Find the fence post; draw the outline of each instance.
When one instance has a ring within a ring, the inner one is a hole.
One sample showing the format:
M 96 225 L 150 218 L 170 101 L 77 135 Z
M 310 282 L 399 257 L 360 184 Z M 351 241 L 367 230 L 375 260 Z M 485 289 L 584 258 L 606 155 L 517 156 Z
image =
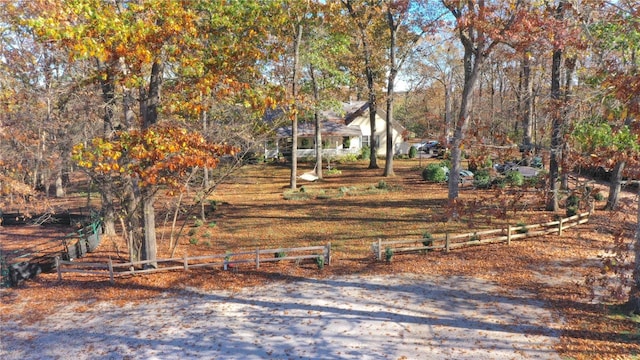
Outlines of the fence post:
M 61 266 L 60 262 L 60 258 L 61 257 L 57 256 L 55 258 L 55 263 L 57 271 L 58 279 L 58 281 L 61 281 L 62 279 L 62 275 L 60 266 Z
M 382 259 L 382 242 L 381 238 L 378 238 L 378 248 L 377 259 L 380 260 Z
M 259 248 L 256 248 L 256 269 L 259 269 L 260 267 L 260 253 Z
M 328 242 L 325 249 L 325 257 L 324 262 L 326 265 L 330 265 L 331 259 L 331 253 L 330 255 L 331 248 L 331 244 L 332 243 Z
M 560 236 L 562 235 L 563 227 L 563 218 L 560 218 L 559 221 L 558 235 Z
M 445 252 L 449 253 L 450 243 L 449 234 L 447 231 L 445 234 Z
M 186 271 L 190 270 L 188 268 L 188 264 L 187 253 L 185 250 L 184 254 L 183 259 L 184 270 Z
M 110 282 L 112 285 L 115 283 L 114 278 L 113 265 L 111 257 L 109 255 L 108 264 L 108 268 L 109 272 Z
M 508 225 L 507 240 L 507 245 L 510 245 L 511 241 L 511 235 L 512 229 L 510 224 Z

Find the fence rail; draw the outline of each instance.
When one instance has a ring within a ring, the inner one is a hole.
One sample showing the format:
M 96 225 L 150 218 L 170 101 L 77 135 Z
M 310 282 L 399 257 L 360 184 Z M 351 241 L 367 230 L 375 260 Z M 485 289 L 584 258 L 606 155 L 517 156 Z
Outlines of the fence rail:
M 561 235 L 564 230 L 587 222 L 591 212 L 587 212 L 558 220 L 545 223 L 529 225 L 508 225 L 504 228 L 487 230 L 460 234 L 436 234 L 429 238 L 405 240 L 399 240 L 383 241 L 379 238 L 377 242 L 372 243 L 372 248 L 378 261 L 396 254 L 434 250 L 443 250 L 447 252 L 452 249 L 476 245 L 506 242 L 508 245 L 513 240 L 529 237 L 538 236 L 554 233 Z M 496 234 L 500 235 L 488 238 L 484 238 L 488 235 L 494 235 Z M 529 230 L 540 229 L 535 231 Z
M 222 267 L 225 271 L 240 264 L 254 264 L 258 270 L 261 263 L 270 262 L 315 259 L 320 267 L 331 264 L 331 243 L 324 246 L 318 246 L 287 248 L 258 249 L 254 251 L 230 252 L 223 254 L 202 255 L 190 257 L 186 254 L 181 258 L 173 258 L 150 260 L 122 263 L 114 263 L 110 258 L 107 263 L 66 261 L 56 257 L 56 264 L 58 280 L 62 280 L 64 273 L 73 273 L 89 275 L 109 276 L 110 282 L 114 283 L 115 277 L 120 276 L 176 270 L 182 270 L 187 271 L 193 268 L 204 267 Z M 158 267 L 140 269 L 136 267 L 152 264 Z M 289 253 L 304 253 L 297 255 L 289 255 Z M 169 266 L 158 266 L 163 263 Z

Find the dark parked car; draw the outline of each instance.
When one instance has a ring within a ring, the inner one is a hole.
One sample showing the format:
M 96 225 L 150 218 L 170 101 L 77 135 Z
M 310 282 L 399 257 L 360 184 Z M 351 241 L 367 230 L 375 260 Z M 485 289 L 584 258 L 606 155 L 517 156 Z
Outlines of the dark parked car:
M 424 141 L 416 145 L 415 146 L 418 151 L 423 151 L 421 152 L 429 153 L 438 148 L 439 146 L 439 142 L 435 140 L 432 140 L 428 141 Z

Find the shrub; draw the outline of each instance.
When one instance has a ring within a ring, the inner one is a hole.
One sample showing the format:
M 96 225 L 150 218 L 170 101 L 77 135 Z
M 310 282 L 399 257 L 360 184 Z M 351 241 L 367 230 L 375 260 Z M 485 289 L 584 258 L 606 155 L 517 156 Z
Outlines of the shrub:
M 364 148 L 363 146 L 360 152 L 360 159 L 369 159 L 371 154 L 371 150 L 370 147 L 366 146 Z
M 578 212 L 580 202 L 580 198 L 576 194 L 572 194 L 567 198 L 566 203 L 566 216 L 569 217 L 577 214 Z
M 377 189 L 384 190 L 389 190 L 390 188 L 390 187 L 384 180 L 380 180 L 378 184 L 376 186 Z
M 358 155 L 356 154 L 345 154 L 338 159 L 338 162 L 342 164 L 348 163 L 352 163 L 357 161 L 358 159 Z
M 522 186 L 524 183 L 524 179 L 523 175 L 519 171 L 513 170 L 506 172 L 505 178 L 506 182 L 506 183 L 512 186 Z
M 599 191 L 598 191 L 593 194 L 593 196 L 594 200 L 599 201 L 603 201 L 604 199 L 604 195 Z
M 394 254 L 393 249 L 389 247 L 387 247 L 385 251 L 385 258 L 387 262 L 391 262 L 392 258 Z
M 422 172 L 422 176 L 423 180 L 427 181 L 436 182 L 446 182 L 446 175 L 445 171 L 441 165 L 435 164 L 429 164 Z
M 205 238 L 211 238 L 212 234 L 208 232 L 205 232 L 202 236 Z
M 199 227 L 203 225 L 203 221 L 200 219 L 196 219 L 194 222 L 194 227 Z
M 523 184 L 529 187 L 532 187 L 537 188 L 544 184 L 544 174 L 538 173 L 538 175 L 532 177 L 528 177 L 524 179 L 524 183 Z
M 418 152 L 416 147 L 415 146 L 411 146 L 409 150 L 409 151 L 408 155 L 410 159 L 412 159 L 416 157 Z
M 433 244 L 433 239 L 431 233 L 427 232 L 424 232 L 423 235 L 423 239 L 422 244 L 425 246 L 432 246 Z
M 197 245 L 199 241 L 198 240 L 197 238 L 193 237 L 189 239 L 189 243 L 192 245 Z
M 210 241 L 206 241 L 203 243 L 206 247 L 210 248 L 212 245 Z
M 440 161 L 439 166 L 445 168 L 450 168 L 452 167 L 451 160 L 447 159 Z
M 315 260 L 318 267 L 318 269 L 322 270 L 324 267 L 324 257 L 321 256 L 317 256 Z
M 490 187 L 492 183 L 491 184 L 491 179 L 490 174 L 488 169 L 480 169 L 474 176 L 473 185 L 477 188 L 482 189 L 486 189 Z
M 515 225 L 518 226 L 517 233 L 521 234 L 525 234 L 528 233 L 528 228 L 526 228 L 526 223 L 520 222 L 519 222 Z
M 188 236 L 192 236 L 196 234 L 196 230 L 194 229 L 190 229 L 188 232 Z
M 505 177 L 497 177 L 492 180 L 490 186 L 492 186 L 496 187 L 500 189 L 504 189 L 506 187 L 507 183 L 507 181 Z
M 215 212 L 216 211 L 218 206 L 218 202 L 215 200 L 209 200 L 209 207 L 211 212 Z
M 278 252 L 274 253 L 274 257 L 277 258 L 283 258 L 287 256 L 287 253 L 283 251 Z
M 217 226 L 217 223 L 214 221 L 208 223 L 208 227 L 211 228 Z

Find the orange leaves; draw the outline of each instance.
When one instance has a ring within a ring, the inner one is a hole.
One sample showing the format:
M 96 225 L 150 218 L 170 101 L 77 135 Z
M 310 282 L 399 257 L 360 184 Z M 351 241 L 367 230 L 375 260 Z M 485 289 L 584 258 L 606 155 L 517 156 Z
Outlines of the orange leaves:
M 93 139 L 90 147 L 80 143 L 74 147 L 72 155 L 74 160 L 80 166 L 86 168 L 91 172 L 113 176 L 124 174 L 138 178 L 143 186 L 167 185 L 174 188 L 180 186 L 180 179 L 186 175 L 187 171 L 195 167 L 203 167 L 214 168 L 218 165 L 220 157 L 235 154 L 237 150 L 233 147 L 225 144 L 212 144 L 208 142 L 198 133 L 190 132 L 185 129 L 169 126 L 160 126 L 141 131 L 134 131 L 120 133 L 118 137 L 111 141 L 100 138 Z

